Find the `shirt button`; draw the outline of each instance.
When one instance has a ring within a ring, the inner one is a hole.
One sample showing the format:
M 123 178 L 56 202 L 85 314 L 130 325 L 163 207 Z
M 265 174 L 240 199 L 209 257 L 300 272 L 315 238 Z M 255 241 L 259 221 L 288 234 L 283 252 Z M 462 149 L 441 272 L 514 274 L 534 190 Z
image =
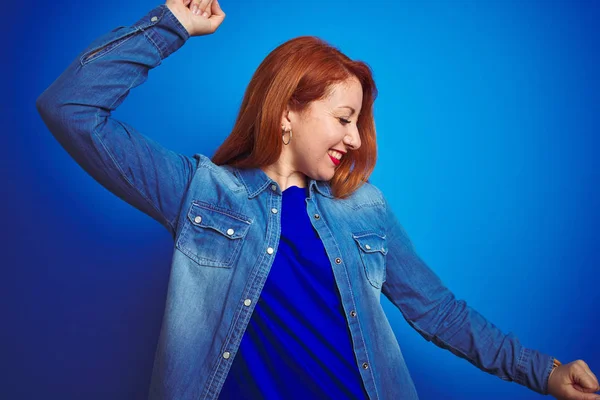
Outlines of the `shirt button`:
M 355 310 L 352 310 L 350 313 L 351 317 L 356 317 L 357 314 Z
M 318 214 L 316 214 L 315 213 L 314 218 L 318 220 L 319 218 L 320 220 L 320 215 Z
M 368 369 L 369 366 L 367 362 L 364 362 L 362 365 L 363 369 Z
M 227 230 L 227 234 L 230 236 L 232 236 L 234 234 L 234 230 L 230 228 L 230 229 Z
M 153 22 L 156 22 L 158 19 L 159 18 L 155 16 L 151 18 L 152 23 Z
M 274 249 L 270 247 L 267 249 L 267 253 L 270 254 L 270 255 L 274 253 Z
M 277 190 L 277 186 L 274 184 L 271 185 L 271 190 L 274 191 L 276 191 Z
M 250 306 L 251 304 L 251 299 L 247 299 L 244 301 L 244 305 L 246 306 Z
M 196 216 L 194 220 L 194 222 L 199 224 L 200 222 L 201 224 L 202 218 L 200 216 Z
M 370 250 L 371 249 L 370 245 L 366 244 L 368 245 L 365 246 L 367 250 Z
M 230 358 L 230 352 L 224 352 L 223 354 L 223 358 L 228 359 Z M 364 368 L 364 363 L 363 366 Z
M 278 210 L 276 208 L 272 208 L 271 211 L 273 214 L 277 214 Z
M 341 258 L 336 258 L 335 261 L 336 264 L 340 264 L 342 262 Z

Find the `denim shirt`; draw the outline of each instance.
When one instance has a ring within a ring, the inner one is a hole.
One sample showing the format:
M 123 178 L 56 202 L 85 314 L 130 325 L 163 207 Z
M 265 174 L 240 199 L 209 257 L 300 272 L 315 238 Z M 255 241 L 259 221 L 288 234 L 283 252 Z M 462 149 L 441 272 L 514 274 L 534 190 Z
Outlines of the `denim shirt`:
M 130 27 L 119 27 L 98 38 L 83 51 L 37 100 L 37 108 L 50 131 L 78 164 L 111 192 L 161 223 L 174 238 L 174 250 L 164 316 L 156 352 L 149 397 L 153 399 L 217 399 L 269 272 L 279 244 L 282 188 L 260 169 L 242 169 L 216 165 L 205 155 L 187 156 L 170 151 L 111 115 L 132 89 L 145 81 L 149 71 L 184 44 L 190 35 L 165 5 L 160 5 Z M 417 394 L 398 343 L 380 303 L 382 293 L 399 309 L 405 319 L 422 337 L 468 361 L 480 369 L 507 381 L 513 381 L 547 395 L 547 382 L 554 358 L 524 347 L 512 333 L 505 334 L 462 300 L 458 300 L 416 253 L 415 248 L 381 192 L 368 182 L 346 199 L 335 199 L 328 182 L 309 180 L 306 211 L 325 248 L 342 304 L 359 372 L 370 399 L 417 399 Z

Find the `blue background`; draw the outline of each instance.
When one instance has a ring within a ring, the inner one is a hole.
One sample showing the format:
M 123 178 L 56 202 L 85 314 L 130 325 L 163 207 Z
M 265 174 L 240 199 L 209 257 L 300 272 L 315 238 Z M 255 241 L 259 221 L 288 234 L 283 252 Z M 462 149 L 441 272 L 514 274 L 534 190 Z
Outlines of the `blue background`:
M 134 91 L 114 115 L 170 148 L 190 155 L 199 152 L 210 156 L 231 129 L 247 83 L 258 64 L 273 48 L 292 37 L 309 34 L 322 37 L 350 56 L 370 63 L 381 94 L 375 105 L 380 154 L 372 181 L 384 191 L 423 258 L 454 292 L 506 332 L 515 332 L 523 344 L 569 362 L 582 357 L 600 375 L 598 263 L 599 148 L 600 106 L 598 2 L 423 1 L 407 2 L 304 1 L 280 2 L 222 0 L 227 20 L 214 36 L 194 38 L 150 73 L 149 81 Z M 0 352 L 0 398 L 141 399 L 146 397 L 165 299 L 173 243 L 165 228 L 111 194 L 81 170 L 51 136 L 35 110 L 35 99 L 92 40 L 116 26 L 132 24 L 161 2 L 106 0 L 102 2 L 8 2 L 2 32 L 4 52 L 1 113 L 3 217 Z M 541 396 L 515 383 L 504 382 L 422 339 L 402 318 L 400 313 L 382 296 L 382 303 L 392 323 L 421 399 L 537 399 Z

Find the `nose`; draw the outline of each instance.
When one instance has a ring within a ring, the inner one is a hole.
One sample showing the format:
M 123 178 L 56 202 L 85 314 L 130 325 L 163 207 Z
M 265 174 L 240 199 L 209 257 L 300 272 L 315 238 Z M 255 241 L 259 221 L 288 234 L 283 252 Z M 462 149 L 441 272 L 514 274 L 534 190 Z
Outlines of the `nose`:
M 350 130 L 345 136 L 343 140 L 344 144 L 350 148 L 352 150 L 357 150 L 361 145 L 361 141 L 359 132 L 358 128 L 355 124 L 353 128 L 353 129 Z

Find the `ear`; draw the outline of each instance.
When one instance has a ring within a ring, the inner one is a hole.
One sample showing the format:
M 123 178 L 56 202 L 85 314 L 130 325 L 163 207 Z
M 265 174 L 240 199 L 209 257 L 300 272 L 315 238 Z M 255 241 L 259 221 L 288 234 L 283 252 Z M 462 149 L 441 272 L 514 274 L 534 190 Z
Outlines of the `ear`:
M 292 113 L 292 111 L 288 108 L 290 107 L 286 107 L 281 117 L 280 126 L 282 130 L 289 131 L 291 128 L 291 117 L 290 113 Z

